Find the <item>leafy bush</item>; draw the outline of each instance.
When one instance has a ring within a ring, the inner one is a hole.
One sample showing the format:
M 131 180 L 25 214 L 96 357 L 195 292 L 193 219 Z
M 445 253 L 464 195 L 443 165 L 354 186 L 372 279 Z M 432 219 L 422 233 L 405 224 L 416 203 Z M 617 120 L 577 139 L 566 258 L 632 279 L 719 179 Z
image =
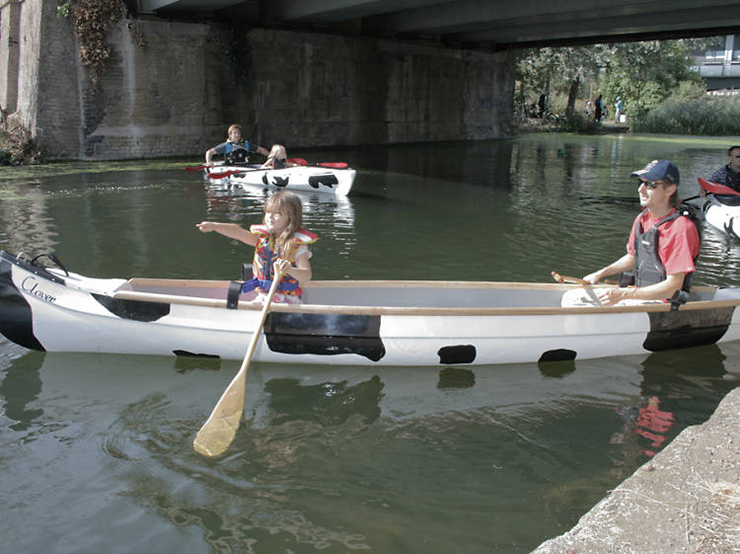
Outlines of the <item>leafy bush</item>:
M 10 165 L 31 164 L 40 162 L 41 154 L 36 142 L 27 129 L 17 122 L 10 122 L 7 117 L 0 118 L 0 165 L 6 166 Z
M 91 82 L 97 84 L 101 78 L 106 61 L 110 55 L 110 49 L 107 39 L 108 27 L 122 18 L 125 13 L 125 5 L 122 0 L 68 0 L 57 7 L 57 18 L 67 18 L 71 16 L 74 23 L 75 33 L 79 42 L 79 56 L 82 64 L 89 69 Z
M 0 148 L 0 166 L 4 166 L 19 165 L 21 162 L 13 153 L 11 150 Z
M 651 111 L 647 113 L 632 114 L 631 129 L 636 132 L 678 134 L 732 136 L 740 135 L 740 97 L 714 97 L 704 94 L 700 97 L 691 98 L 691 89 L 677 90 L 674 94 Z
M 575 113 L 567 117 L 561 118 L 559 124 L 559 131 L 584 134 L 594 134 L 600 131 L 603 124 L 590 117 L 587 117 L 579 113 Z

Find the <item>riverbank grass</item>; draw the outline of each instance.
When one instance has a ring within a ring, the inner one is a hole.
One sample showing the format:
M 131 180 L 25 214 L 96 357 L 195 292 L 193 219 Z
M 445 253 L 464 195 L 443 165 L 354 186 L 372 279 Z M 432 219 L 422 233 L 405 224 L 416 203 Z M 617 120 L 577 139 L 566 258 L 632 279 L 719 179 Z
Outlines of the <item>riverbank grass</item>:
M 633 118 L 630 127 L 633 132 L 648 133 L 685 134 L 708 136 L 740 136 L 740 96 L 713 96 L 705 95 L 696 99 L 672 98 L 667 100 L 645 115 L 638 115 Z

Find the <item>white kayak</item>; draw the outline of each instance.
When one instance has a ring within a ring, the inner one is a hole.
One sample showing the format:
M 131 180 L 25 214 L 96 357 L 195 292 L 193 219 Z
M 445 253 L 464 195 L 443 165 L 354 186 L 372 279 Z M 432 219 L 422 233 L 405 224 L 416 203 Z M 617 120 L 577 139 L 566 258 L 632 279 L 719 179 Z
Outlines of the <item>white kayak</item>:
M 712 196 L 705 201 L 702 209 L 705 221 L 717 229 L 735 238 L 740 239 L 740 197 L 725 197 L 719 198 Z M 734 205 L 728 205 L 724 198 L 730 198 Z
M 715 228 L 735 238 L 740 239 L 740 194 L 732 189 L 721 184 L 715 183 L 699 178 L 698 181 L 702 188 L 709 193 L 705 202 L 702 207 L 702 211 L 705 221 Z
M 205 170 L 205 176 L 211 187 L 222 189 L 255 188 L 285 189 L 295 192 L 311 192 L 341 196 L 346 196 L 350 193 L 357 171 L 337 162 L 337 164 L 299 165 L 281 169 L 264 169 L 259 166 L 230 166 L 224 165 L 211 167 Z
M 316 281 L 306 285 L 306 303 L 299 305 L 272 304 L 254 353 L 253 361 L 318 364 L 409 366 L 472 365 L 573 360 L 637 354 L 740 339 L 737 309 L 740 304 L 740 288 L 695 287 L 688 302 L 673 311 L 668 303 L 615 307 L 591 306 L 561 307 L 561 298 L 573 285 L 549 283 L 412 281 Z M 56 258 L 57 267 L 42 267 L 38 262 L 0 251 L 0 334 L 26 348 L 44 351 L 193 356 L 241 360 L 260 320 L 262 305 L 244 296 L 227 308 L 229 281 L 136 278 L 128 279 L 97 279 L 67 272 Z

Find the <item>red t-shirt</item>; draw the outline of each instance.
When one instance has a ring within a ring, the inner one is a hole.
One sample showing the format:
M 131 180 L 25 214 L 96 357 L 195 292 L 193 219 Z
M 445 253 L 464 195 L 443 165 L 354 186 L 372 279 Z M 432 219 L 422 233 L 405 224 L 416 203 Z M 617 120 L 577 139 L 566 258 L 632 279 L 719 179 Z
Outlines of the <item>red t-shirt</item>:
M 694 258 L 698 255 L 700 248 L 700 242 L 696 225 L 686 217 L 682 216 L 661 225 L 658 230 L 658 255 L 666 270 L 666 275 L 681 273 L 689 273 L 695 271 Z M 654 218 L 650 211 L 643 211 L 634 221 L 627 246 L 628 253 L 634 256 L 635 252 L 634 245 L 637 223 L 641 220 L 643 232 L 647 231 L 663 218 Z

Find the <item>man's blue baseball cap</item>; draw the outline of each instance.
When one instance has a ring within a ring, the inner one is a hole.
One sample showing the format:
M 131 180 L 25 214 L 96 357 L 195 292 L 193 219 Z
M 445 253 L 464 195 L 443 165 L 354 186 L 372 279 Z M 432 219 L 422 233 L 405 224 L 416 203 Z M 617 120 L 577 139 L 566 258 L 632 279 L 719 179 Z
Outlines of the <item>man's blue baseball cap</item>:
M 668 160 L 653 160 L 642 169 L 631 173 L 630 177 L 636 177 L 648 181 L 667 180 L 676 185 L 680 183 L 680 177 L 678 167 Z

